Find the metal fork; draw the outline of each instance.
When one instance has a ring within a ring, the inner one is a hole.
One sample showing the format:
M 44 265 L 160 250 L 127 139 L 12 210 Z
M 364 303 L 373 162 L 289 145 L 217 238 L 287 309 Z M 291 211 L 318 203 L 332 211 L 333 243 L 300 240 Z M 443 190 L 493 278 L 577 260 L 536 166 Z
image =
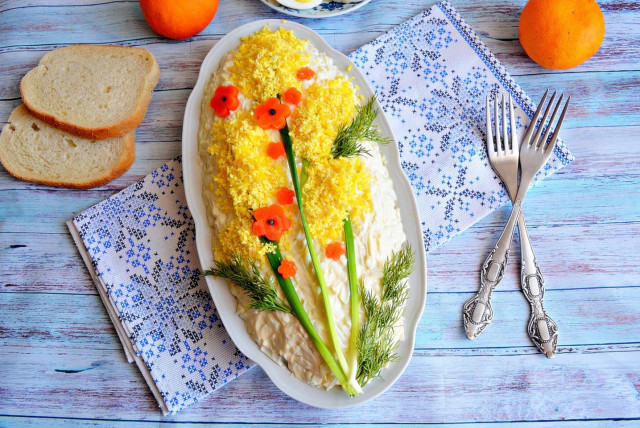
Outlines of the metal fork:
M 483 265 L 481 276 L 481 286 L 479 292 L 463 306 L 463 315 L 466 334 L 469 339 L 475 339 L 493 319 L 493 313 L 490 301 L 492 291 L 503 277 L 516 220 L 519 226 L 522 250 L 522 261 L 521 284 L 524 293 L 531 305 L 532 313 L 528 328 L 529 335 L 538 348 L 548 357 L 554 357 L 557 340 L 557 326 L 546 313 L 542 304 L 544 284 L 533 253 L 521 210 L 521 206 L 531 181 L 540 168 L 546 163 L 551 154 L 568 105 L 567 101 L 551 140 L 547 143 L 552 124 L 563 97 L 557 103 L 550 121 L 542 138 L 540 136 L 554 100 L 554 94 L 532 141 L 532 137 L 542 107 L 547 96 L 546 92 L 533 117 L 522 144 L 523 151 L 520 155 L 513 108 L 513 99 L 509 97 L 509 104 L 511 139 L 508 138 L 505 102 L 502 97 L 502 129 L 504 149 L 501 144 L 497 97 L 494 101 L 496 140 L 494 145 L 491 128 L 489 101 L 487 97 L 487 149 L 490 162 L 507 187 L 514 204 L 514 209 L 496 246 Z M 522 176 L 519 193 L 517 183 L 518 159 L 522 165 Z

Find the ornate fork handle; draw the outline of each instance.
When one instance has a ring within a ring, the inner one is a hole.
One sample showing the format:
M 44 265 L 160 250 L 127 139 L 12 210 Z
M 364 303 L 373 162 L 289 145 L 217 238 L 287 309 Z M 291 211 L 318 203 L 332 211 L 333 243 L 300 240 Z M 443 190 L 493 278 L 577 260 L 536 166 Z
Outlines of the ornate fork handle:
M 507 262 L 516 222 L 520 215 L 523 200 L 519 199 L 514 202 L 512 211 L 508 221 L 497 243 L 492 251 L 485 261 L 480 276 L 480 288 L 476 295 L 465 303 L 463 307 L 463 318 L 466 336 L 472 340 L 474 339 L 489 325 L 493 318 L 493 312 L 490 300 L 492 292 L 496 285 L 502 280 Z
M 545 283 L 533 251 L 524 220 L 524 214 L 519 215 L 518 226 L 520 236 L 522 260 L 521 271 L 521 287 L 524 295 L 531 307 L 531 315 L 527 330 L 530 337 L 533 342 L 543 354 L 549 358 L 553 358 L 556 352 L 558 337 L 558 329 L 556 324 L 549 316 L 544 307 L 543 302 Z

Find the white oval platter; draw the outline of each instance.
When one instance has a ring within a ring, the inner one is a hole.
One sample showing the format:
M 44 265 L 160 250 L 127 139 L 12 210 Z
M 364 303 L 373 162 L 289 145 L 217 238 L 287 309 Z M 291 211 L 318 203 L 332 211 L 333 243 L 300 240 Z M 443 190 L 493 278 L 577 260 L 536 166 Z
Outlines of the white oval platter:
M 390 364 L 382 373 L 383 378 L 373 379 L 359 396 L 350 399 L 338 386 L 328 391 L 310 386 L 292 375 L 287 368 L 279 365 L 261 351 L 246 331 L 243 320 L 236 314 L 236 300 L 229 290 L 226 280 L 205 278 L 219 314 L 229 335 L 241 352 L 261 366 L 276 386 L 294 399 L 316 407 L 327 408 L 342 408 L 362 404 L 378 396 L 394 384 L 408 365 L 413 352 L 416 330 L 426 301 L 426 264 L 420 223 L 415 200 L 410 185 L 401 168 L 397 146 L 391 129 L 384 115 L 380 114 L 376 122 L 384 135 L 392 139 L 393 143 L 382 147 L 397 196 L 404 230 L 416 257 L 416 270 L 409 279 L 410 289 L 405 311 L 404 328 L 404 337 L 397 350 L 399 360 Z M 201 189 L 202 168 L 198 152 L 198 131 L 203 93 L 206 83 L 217 70 L 228 52 L 238 46 L 242 37 L 268 26 L 274 29 L 281 27 L 293 31 L 298 38 L 309 40 L 312 45 L 332 59 L 340 70 L 346 70 L 349 65 L 354 67 L 348 74 L 354 78 L 354 83 L 359 86 L 362 95 L 367 99 L 375 94 L 363 76 L 347 57 L 330 47 L 317 33 L 302 25 L 287 21 L 271 19 L 255 21 L 237 28 L 226 35 L 210 50 L 203 62 L 197 82 L 188 100 L 184 114 L 182 149 L 183 170 L 186 198 L 196 226 L 196 241 L 200 263 L 203 269 L 209 269 L 213 263 L 211 244 L 212 232 L 208 224 Z
M 324 1 L 319 5 L 313 8 L 307 9 L 297 9 L 285 6 L 281 4 L 276 0 L 262 0 L 260 1 L 273 9 L 285 14 L 301 18 L 324 18 L 341 15 L 354 11 L 358 9 L 371 1 L 372 0 L 362 0 L 349 3 L 343 3 L 335 1 Z

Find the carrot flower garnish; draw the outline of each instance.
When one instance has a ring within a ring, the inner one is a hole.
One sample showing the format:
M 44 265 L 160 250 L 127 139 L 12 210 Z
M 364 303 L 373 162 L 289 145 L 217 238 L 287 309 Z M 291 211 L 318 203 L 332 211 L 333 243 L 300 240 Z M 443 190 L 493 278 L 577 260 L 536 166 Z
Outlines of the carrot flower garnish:
M 229 116 L 230 112 L 236 110 L 239 105 L 238 95 L 240 91 L 234 85 L 230 85 L 228 86 L 219 86 L 216 90 L 210 102 L 210 106 L 215 110 L 218 116 L 225 118 Z
M 279 130 L 284 128 L 286 124 L 286 118 L 290 116 L 291 111 L 288 105 L 282 104 L 276 97 L 270 98 L 264 103 L 256 107 L 255 113 L 258 124 L 262 129 L 272 129 Z
M 301 100 L 302 94 L 299 90 L 294 87 L 291 87 L 284 92 L 283 97 L 284 101 L 291 104 L 297 105 L 300 101 Z
M 278 192 L 276 196 L 278 201 L 281 205 L 288 205 L 293 204 L 295 196 L 295 192 L 285 187 L 282 187 Z
M 309 80 L 315 77 L 315 73 L 311 68 L 307 67 L 301 67 L 297 72 L 296 77 L 300 80 Z
M 294 261 L 285 259 L 286 260 L 283 260 L 278 268 L 278 272 L 281 274 L 284 279 L 288 279 L 296 275 L 297 273 L 297 269 L 296 265 Z
M 325 250 L 325 254 L 327 258 L 332 259 L 338 261 L 342 255 L 346 254 L 345 246 L 340 242 L 334 242 L 326 246 Z
M 270 143 L 267 149 L 267 155 L 273 159 L 276 160 L 280 157 L 285 155 L 285 150 L 282 142 L 274 142 Z
M 289 219 L 284 214 L 282 207 L 277 204 L 273 204 L 267 208 L 259 208 L 254 211 L 254 215 L 255 221 L 252 228 L 253 234 L 260 236 L 264 236 L 269 240 L 274 241 L 279 239 L 284 231 L 289 230 L 291 224 Z

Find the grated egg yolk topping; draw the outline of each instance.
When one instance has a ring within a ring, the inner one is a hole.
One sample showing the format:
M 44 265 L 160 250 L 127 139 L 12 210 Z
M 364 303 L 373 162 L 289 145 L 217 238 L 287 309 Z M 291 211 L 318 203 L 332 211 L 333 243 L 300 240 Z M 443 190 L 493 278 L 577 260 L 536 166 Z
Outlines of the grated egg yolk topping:
M 309 54 L 304 53 L 308 43 L 295 37 L 292 31 L 281 28 L 274 31 L 266 27 L 251 35 L 242 38 L 242 42 L 235 52 L 233 64 L 230 68 L 230 79 L 240 90 L 244 96 L 261 103 L 272 97 L 283 93 L 290 87 L 302 88 L 302 83 L 296 77 L 297 70 L 308 63 Z
M 366 213 L 371 212 L 372 206 L 370 187 L 370 173 L 361 158 L 349 158 L 327 159 L 311 162 L 308 173 L 308 178 L 303 191 L 305 198 L 304 210 L 308 220 L 311 233 L 323 247 L 331 241 L 341 240 L 343 236 L 343 221 L 349 214 L 354 224 L 358 223 Z
M 305 88 L 296 76 L 299 69 L 308 63 L 307 42 L 297 39 L 292 32 L 283 29 L 273 30 L 266 28 L 244 38 L 234 54 L 229 80 L 251 104 L 249 109 L 239 109 L 227 118 L 217 117 L 213 123 L 208 151 L 215 158 L 216 174 L 214 178 L 217 205 L 222 212 L 230 215 L 230 219 L 222 230 L 218 230 L 218 253 L 227 258 L 233 254 L 260 263 L 266 253 L 274 250 L 273 244 L 264 244 L 252 231 L 254 210 L 268 207 L 281 199 L 283 187 L 286 191 L 290 186 L 285 157 L 273 156 L 274 144 L 283 144 L 278 140 L 274 140 L 274 132 L 260 128 L 254 112 L 255 106 L 291 88 L 300 92 L 299 105 L 294 107 L 288 122 L 294 151 L 299 162 L 303 158 L 309 160 L 308 177 L 303 190 L 304 208 L 312 235 L 323 246 L 332 241 L 342 240 L 344 220 L 349 214 L 356 225 L 372 208 L 370 185 L 371 176 L 365 163 L 358 157 L 333 159 L 330 152 L 340 125 L 350 123 L 356 113 L 357 88 L 342 76 L 326 81 L 319 80 Z M 300 222 L 296 204 L 284 206 L 287 216 L 294 222 Z M 292 237 L 285 233 L 279 241 L 285 252 L 290 246 Z
M 340 76 L 323 83 L 315 83 L 306 88 L 306 96 L 292 115 L 290 123 L 290 131 L 296 156 L 309 160 L 308 180 L 303 190 L 305 201 L 305 211 L 309 220 L 309 225 L 312 235 L 323 245 L 332 240 L 341 239 L 343 226 L 342 220 L 350 213 L 355 222 L 372 209 L 370 190 L 370 176 L 361 159 L 357 158 L 345 159 L 346 158 L 333 159 L 329 153 L 341 124 L 349 123 L 356 113 L 355 102 L 355 89 L 349 80 Z
M 312 161 L 330 156 L 330 150 L 340 125 L 344 123 L 349 123 L 356 113 L 354 88 L 349 81 L 340 76 L 322 84 L 314 83 L 306 89 L 306 95 L 292 115 L 290 122 L 290 133 L 297 156 Z
M 286 173 L 282 163 L 276 162 L 266 155 L 271 139 L 268 133 L 259 127 L 250 111 L 239 111 L 233 118 L 215 121 L 211 130 L 213 144 L 209 146 L 208 151 L 215 159 L 217 173 L 214 180 L 218 205 L 222 211 L 234 215 L 236 221 L 230 221 L 225 230 L 219 234 L 221 249 L 226 256 L 237 254 L 253 259 L 263 256 L 268 246 L 262 243 L 251 231 L 253 210 L 271 205 L 278 191 L 287 184 Z

